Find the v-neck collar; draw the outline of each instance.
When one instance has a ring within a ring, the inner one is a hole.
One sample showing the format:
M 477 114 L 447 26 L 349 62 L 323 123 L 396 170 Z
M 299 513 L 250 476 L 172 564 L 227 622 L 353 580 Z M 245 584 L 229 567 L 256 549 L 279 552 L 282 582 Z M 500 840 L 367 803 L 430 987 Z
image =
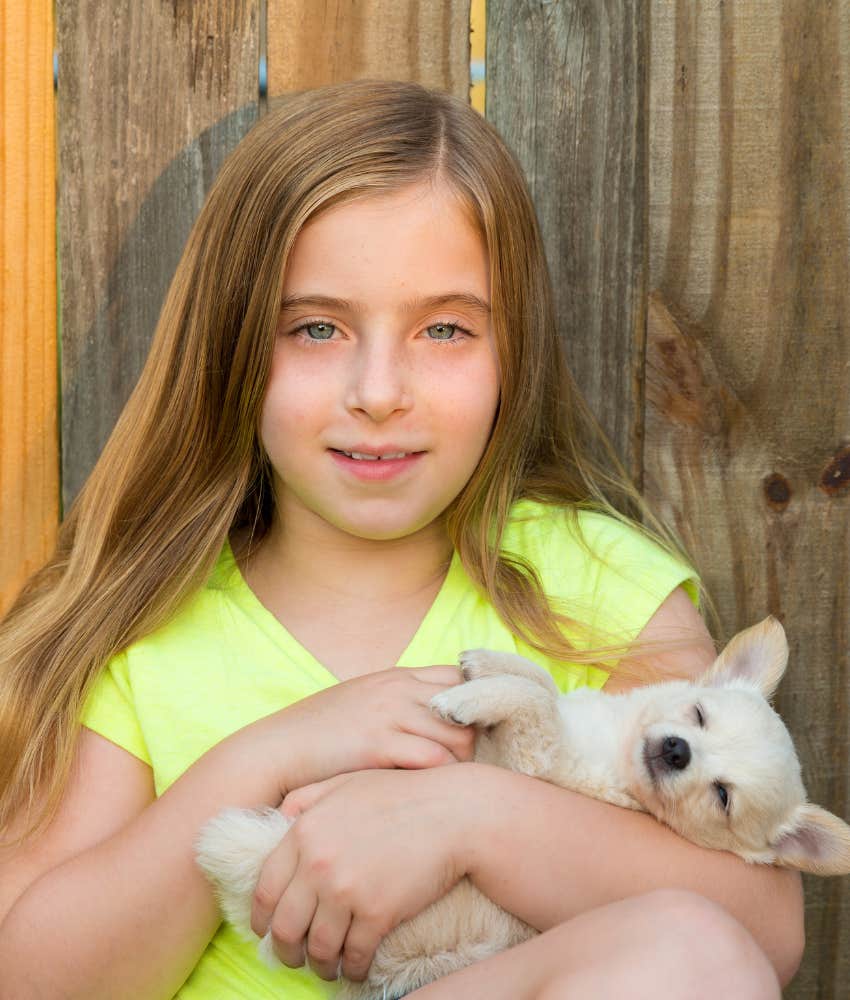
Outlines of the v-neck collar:
M 315 657 L 258 598 L 245 579 L 235 558 L 229 539 L 226 539 L 220 559 L 220 587 L 290 658 L 296 658 L 301 666 L 306 669 L 325 687 L 341 681 L 338 677 Z M 447 573 L 435 597 L 410 640 L 394 666 L 429 665 L 427 650 L 433 646 L 434 629 L 440 629 L 439 623 L 447 621 L 452 615 L 465 591 L 467 578 L 457 552 L 453 551 Z

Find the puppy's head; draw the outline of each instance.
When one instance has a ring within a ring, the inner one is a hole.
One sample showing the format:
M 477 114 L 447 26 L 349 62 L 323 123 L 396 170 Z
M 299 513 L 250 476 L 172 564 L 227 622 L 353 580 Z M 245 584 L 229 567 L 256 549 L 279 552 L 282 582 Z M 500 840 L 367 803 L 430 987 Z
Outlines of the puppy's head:
M 769 704 L 786 667 L 788 650 L 782 626 L 772 617 L 734 637 L 699 683 L 668 683 L 646 688 L 629 746 L 632 793 L 647 810 L 688 839 L 703 846 L 731 851 L 750 861 L 779 864 L 821 874 L 850 873 L 850 827 L 824 809 L 807 803 L 798 761 L 788 730 Z

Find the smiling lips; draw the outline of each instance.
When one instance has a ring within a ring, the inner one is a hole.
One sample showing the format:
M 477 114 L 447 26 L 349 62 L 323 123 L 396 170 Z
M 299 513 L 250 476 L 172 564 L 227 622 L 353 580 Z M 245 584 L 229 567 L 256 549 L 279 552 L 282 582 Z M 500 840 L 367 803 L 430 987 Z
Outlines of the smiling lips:
M 342 450 L 340 452 L 350 458 L 358 460 L 375 461 L 397 459 L 403 459 L 413 452 L 398 452 L 375 454 L 359 452 L 350 452 Z
M 384 481 L 395 477 L 412 468 L 424 455 L 425 451 L 404 451 L 395 447 L 388 447 L 379 451 L 363 451 L 357 450 L 349 451 L 331 448 L 329 452 L 337 465 L 360 480 L 371 481 Z

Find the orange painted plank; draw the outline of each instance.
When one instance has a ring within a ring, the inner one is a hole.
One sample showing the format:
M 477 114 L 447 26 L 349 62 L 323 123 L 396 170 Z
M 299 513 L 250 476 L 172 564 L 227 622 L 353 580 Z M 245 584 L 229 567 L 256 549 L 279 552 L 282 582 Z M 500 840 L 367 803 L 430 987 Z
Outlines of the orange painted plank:
M 29 4 L 0 0 L 0 613 L 7 607 L 28 575 L 47 559 L 55 541 L 59 512 L 57 407 L 54 111 L 52 63 L 53 31 L 52 2 L 44 0 Z

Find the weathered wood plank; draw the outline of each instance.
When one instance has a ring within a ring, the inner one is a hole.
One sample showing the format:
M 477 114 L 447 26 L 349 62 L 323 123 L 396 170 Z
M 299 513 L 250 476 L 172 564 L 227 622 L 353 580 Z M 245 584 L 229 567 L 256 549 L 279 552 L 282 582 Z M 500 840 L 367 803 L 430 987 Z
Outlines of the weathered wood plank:
M 415 81 L 469 99 L 469 0 L 328 0 L 320 4 L 305 0 L 268 0 L 268 31 L 269 98 L 343 80 L 363 78 L 400 79 Z
M 0 565 L 0 615 L 7 608 L 27 577 L 45 561 L 55 542 L 59 510 L 57 400 L 56 377 L 55 162 L 52 54 L 53 38 L 52 3 L 24 5 L 0 0 L 0 269 Z
M 166 291 L 191 226 L 221 162 L 257 118 L 260 0 L 171 0 L 121 0 L 107 5 L 90 0 L 58 0 L 56 7 L 59 68 L 60 253 L 62 300 L 62 447 L 63 497 L 66 508 L 87 476 L 140 372 Z
M 648 493 L 679 527 L 705 573 L 727 635 L 771 612 L 785 623 L 791 647 L 791 664 L 777 702 L 797 741 L 811 797 L 846 818 L 850 815 L 850 454 L 850 90 L 850 3 L 703 3 L 654 1 L 651 6 L 650 195 L 650 301 L 647 364 L 646 480 Z M 788 997 L 838 1000 L 850 994 L 850 878 L 807 881 L 807 955 Z
M 556 4 L 535 0 L 489 0 L 487 12 L 486 113 L 516 153 L 526 172 L 538 213 L 554 285 L 558 323 L 565 340 L 569 362 L 579 384 L 627 467 L 639 480 L 642 466 L 642 378 L 644 330 L 645 264 L 644 230 L 646 159 L 644 147 L 646 8 L 636 0 L 600 3 L 595 0 L 570 0 Z

